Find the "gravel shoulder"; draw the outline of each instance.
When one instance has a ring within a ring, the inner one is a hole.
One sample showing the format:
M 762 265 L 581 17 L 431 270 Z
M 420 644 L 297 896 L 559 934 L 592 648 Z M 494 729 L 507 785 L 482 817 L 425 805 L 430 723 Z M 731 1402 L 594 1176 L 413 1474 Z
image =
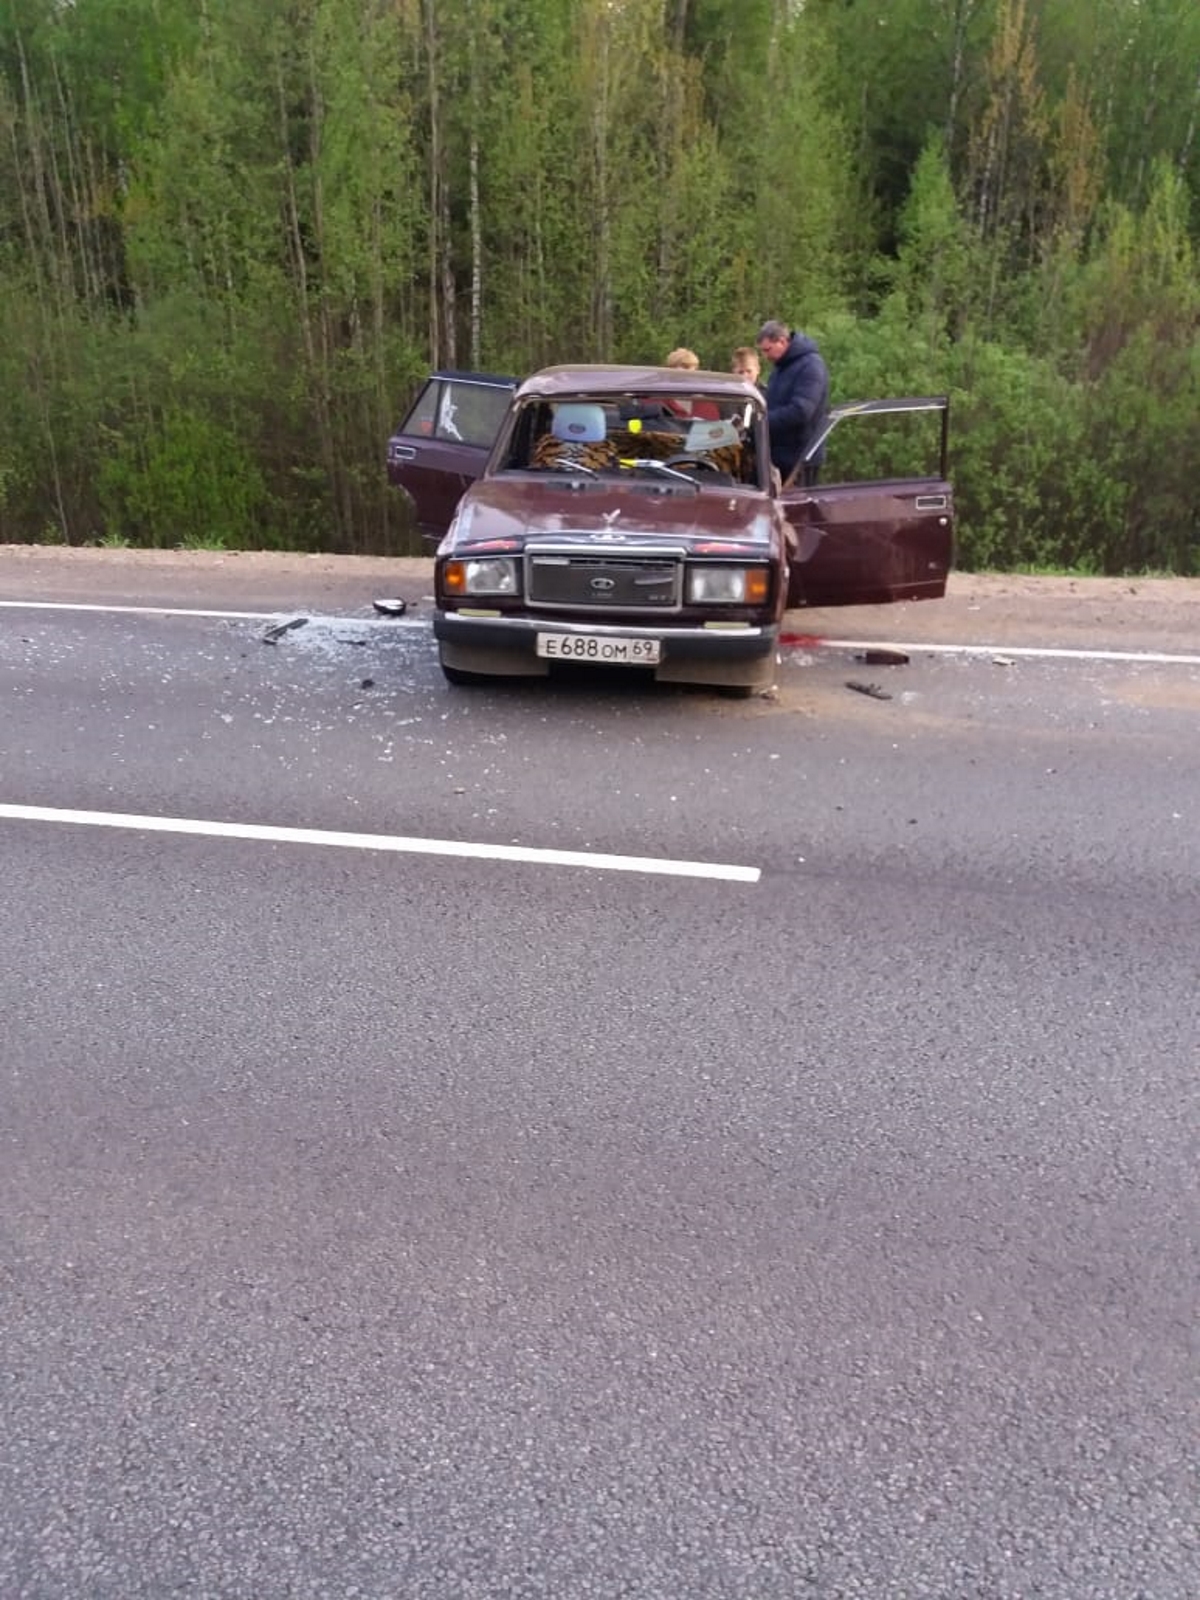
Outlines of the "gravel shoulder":
M 280 612 L 309 610 L 364 615 L 375 596 L 401 595 L 417 615 L 431 607 L 431 560 L 257 552 L 157 551 L 0 545 L 0 600 L 186 607 Z M 1200 650 L 1200 579 L 1031 577 L 1011 574 L 953 573 L 942 602 L 789 611 L 787 631 L 823 638 L 929 643 L 962 643 L 1194 653 Z

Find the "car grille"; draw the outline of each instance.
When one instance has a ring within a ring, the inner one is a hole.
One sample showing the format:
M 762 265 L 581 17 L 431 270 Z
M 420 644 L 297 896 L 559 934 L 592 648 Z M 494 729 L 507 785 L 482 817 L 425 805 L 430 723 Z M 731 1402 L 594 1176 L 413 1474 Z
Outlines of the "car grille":
M 527 552 L 526 595 L 530 607 L 553 607 L 595 611 L 620 610 L 677 610 L 681 602 L 682 561 L 675 554 L 590 554 Z

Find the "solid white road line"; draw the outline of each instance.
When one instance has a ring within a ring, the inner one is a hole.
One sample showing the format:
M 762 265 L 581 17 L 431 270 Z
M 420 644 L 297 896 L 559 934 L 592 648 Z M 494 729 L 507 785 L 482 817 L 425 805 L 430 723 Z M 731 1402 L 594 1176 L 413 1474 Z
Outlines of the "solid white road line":
M 11 600 L 0 600 L 0 609 L 55 611 L 126 615 L 165 616 L 274 622 L 302 616 L 309 622 L 360 626 L 378 626 L 382 629 L 409 628 L 429 628 L 428 619 L 327 616 L 298 609 L 263 612 L 172 607 Z
M 781 649 L 814 653 L 821 650 L 860 651 L 871 649 L 893 649 L 913 653 L 978 656 L 1005 656 L 1028 659 L 1103 661 L 1171 665 L 1200 665 L 1200 654 L 1020 646 L 1001 644 L 937 643 L 870 640 L 860 641 L 796 635 L 781 642 Z M 429 617 L 399 618 L 329 616 L 297 609 L 262 612 L 171 607 L 35 601 L 0 599 L 0 609 L 34 610 L 239 620 L 275 623 L 302 615 L 311 623 L 341 626 L 378 627 L 382 631 L 401 629 L 430 629 Z
M 144 606 L 11 600 L 0 600 L 0 608 L 9 609 L 100 613 L 188 616 L 202 618 L 223 618 L 262 621 L 274 620 L 284 614 L 277 612 L 265 613 L 245 611 L 225 611 L 171 607 Z
M 888 649 L 915 654 L 969 655 L 973 656 L 1125 662 L 1155 664 L 1200 665 L 1200 655 L 1071 648 L 1011 646 L 1007 644 L 955 644 L 919 642 L 863 641 L 818 638 L 804 643 L 782 644 L 783 649 L 807 650 L 812 653 L 827 649 L 858 651 Z
M 194 836 L 340 847 L 350 849 L 502 861 L 737 882 L 757 883 L 762 875 L 759 868 L 703 862 L 397 836 L 77 810 L 0 803 L 0 818 Z

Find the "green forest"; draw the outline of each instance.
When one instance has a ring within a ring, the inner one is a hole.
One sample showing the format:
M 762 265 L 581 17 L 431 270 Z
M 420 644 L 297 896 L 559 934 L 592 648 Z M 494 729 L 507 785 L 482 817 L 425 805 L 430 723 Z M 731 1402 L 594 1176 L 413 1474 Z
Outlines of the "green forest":
M 0 0 L 0 288 L 0 540 L 405 553 L 417 548 L 400 498 L 384 481 L 385 441 L 427 372 L 438 365 L 523 375 L 552 361 L 658 360 L 680 344 L 717 369 L 773 315 L 816 337 L 830 365 L 834 400 L 948 392 L 962 567 L 1200 574 L 1200 7 L 1195 0 Z

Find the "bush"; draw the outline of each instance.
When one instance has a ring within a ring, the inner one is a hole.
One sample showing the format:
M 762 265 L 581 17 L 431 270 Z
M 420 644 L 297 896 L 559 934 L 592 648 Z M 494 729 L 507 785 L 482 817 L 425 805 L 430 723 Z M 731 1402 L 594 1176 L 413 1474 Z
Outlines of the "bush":
M 185 546 L 244 549 L 260 543 L 267 496 L 261 473 L 242 441 L 226 427 L 197 412 L 177 410 L 167 414 L 153 435 L 123 440 L 100 467 L 99 488 L 108 538 L 142 546 Z

